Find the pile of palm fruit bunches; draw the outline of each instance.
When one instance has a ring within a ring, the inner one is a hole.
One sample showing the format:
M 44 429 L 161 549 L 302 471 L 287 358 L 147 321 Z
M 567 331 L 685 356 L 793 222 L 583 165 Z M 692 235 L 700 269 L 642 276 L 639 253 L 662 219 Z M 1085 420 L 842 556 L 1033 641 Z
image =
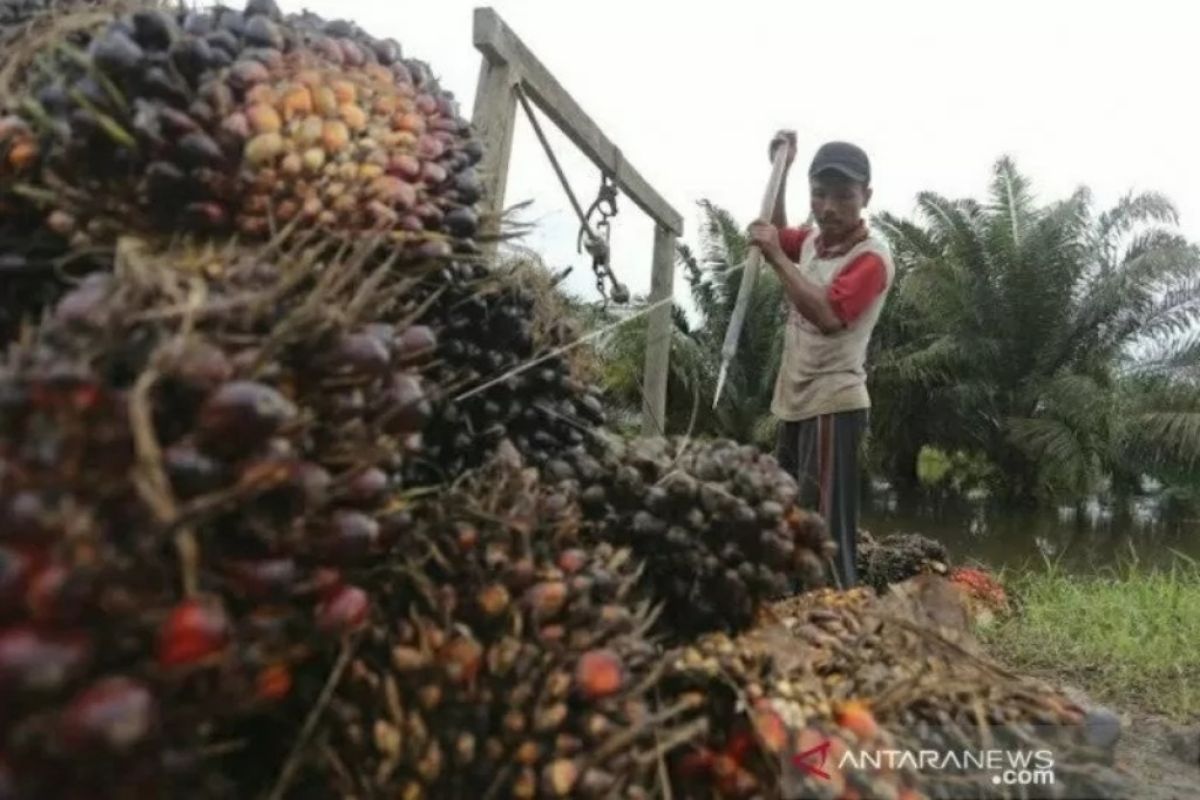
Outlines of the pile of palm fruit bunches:
M 833 546 L 819 518 L 798 506 L 795 485 L 767 455 L 729 442 L 618 438 L 604 427 L 603 395 L 564 349 L 578 334 L 512 271 L 484 260 L 479 246 L 480 142 L 427 66 L 349 23 L 281 13 L 271 0 L 253 0 L 243 9 L 180 10 L 131 0 L 21 0 L 0 9 L 0 345 L 0 798 L 220 798 L 885 797 L 945 797 L 934 777 L 903 770 L 840 769 L 821 780 L 789 766 L 790 755 L 826 735 L 843 747 L 897 740 L 953 720 L 967 738 L 978 732 L 976 709 L 994 724 L 1055 723 L 1072 747 L 1083 742 L 1084 714 L 1049 689 L 998 677 L 981 658 L 955 661 L 941 635 L 886 619 L 863 593 L 802 594 L 805 612 L 771 603 L 819 587 Z M 1071 765 L 1100 781 L 1103 757 L 1081 751 Z

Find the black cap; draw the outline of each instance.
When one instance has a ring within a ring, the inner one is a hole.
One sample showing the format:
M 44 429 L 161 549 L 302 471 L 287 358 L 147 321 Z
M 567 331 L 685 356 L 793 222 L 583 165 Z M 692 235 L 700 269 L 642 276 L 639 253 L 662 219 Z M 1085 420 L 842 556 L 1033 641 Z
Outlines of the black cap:
M 832 170 L 860 183 L 869 184 L 871 172 L 869 159 L 865 152 L 857 146 L 846 142 L 830 142 L 821 146 L 814 157 L 809 172 L 811 178 L 823 172 Z

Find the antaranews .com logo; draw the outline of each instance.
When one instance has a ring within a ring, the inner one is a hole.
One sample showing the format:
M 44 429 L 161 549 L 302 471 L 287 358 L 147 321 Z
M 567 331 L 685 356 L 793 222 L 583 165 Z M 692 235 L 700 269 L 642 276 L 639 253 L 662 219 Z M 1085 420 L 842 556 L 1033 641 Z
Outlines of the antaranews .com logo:
M 790 760 L 789 781 L 785 781 L 785 800 L 798 800 L 806 796 L 804 784 L 813 781 L 832 781 L 852 772 L 867 773 L 883 771 L 948 772 L 989 776 L 992 783 L 998 786 L 1025 787 L 1050 786 L 1055 783 L 1054 756 L 1050 750 L 992 749 L 968 750 L 849 749 L 842 747 L 836 757 L 831 757 L 832 740 L 827 739 L 792 756 Z

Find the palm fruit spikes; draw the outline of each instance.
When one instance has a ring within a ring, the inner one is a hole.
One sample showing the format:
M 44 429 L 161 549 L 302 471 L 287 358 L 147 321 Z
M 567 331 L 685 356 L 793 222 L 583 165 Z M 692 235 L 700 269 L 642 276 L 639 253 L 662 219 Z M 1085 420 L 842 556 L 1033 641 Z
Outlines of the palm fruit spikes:
M 417 509 L 417 524 L 400 540 L 395 561 L 380 566 L 370 625 L 333 699 L 321 733 L 329 747 L 308 760 L 310 770 L 294 782 L 315 796 L 373 798 L 470 798 L 487 796 L 533 798 L 634 796 L 654 784 L 658 742 L 670 742 L 688 727 L 680 725 L 693 703 L 657 708 L 652 697 L 661 657 L 647 636 L 649 603 L 637 600 L 637 570 L 628 553 L 607 545 L 581 548 L 578 511 L 560 494 L 545 487 L 508 452 L 479 473 Z
M 284 17 L 272 2 L 251 2 L 243 12 L 227 9 L 168 11 L 150 6 L 104 19 L 94 8 L 47 17 L 44 25 L 31 25 L 24 46 L 5 54 L 3 74 L 20 76 L 17 84 L 3 88 L 10 101 L 0 119 L 0 195 L 32 201 L 49 227 L 81 243 L 110 240 L 131 230 L 232 232 L 259 239 L 289 222 L 331 231 L 386 231 L 428 254 L 466 248 L 475 231 L 480 185 L 473 168 L 482 153 L 452 96 L 441 89 L 424 64 L 403 57 L 396 41 L 375 39 L 343 22 L 326 22 L 312 15 Z

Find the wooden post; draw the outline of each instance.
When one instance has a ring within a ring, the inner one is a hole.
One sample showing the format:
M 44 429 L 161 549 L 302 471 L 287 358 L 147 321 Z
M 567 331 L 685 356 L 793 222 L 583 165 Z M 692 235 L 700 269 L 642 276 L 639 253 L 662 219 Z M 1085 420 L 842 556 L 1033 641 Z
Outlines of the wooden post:
M 485 189 L 484 218 L 495 221 L 503 208 L 517 103 L 514 88 L 519 85 L 527 97 L 599 168 L 612 176 L 620 190 L 656 222 L 650 299 L 652 303 L 672 297 L 676 237 L 683 234 L 683 218 L 633 166 L 542 63 L 491 8 L 475 8 L 473 42 L 483 56 L 473 118 L 486 152 L 480 168 Z M 672 304 L 668 302 L 649 315 L 644 369 L 643 432 L 658 433 L 664 428 L 672 322 Z M 485 252 L 494 255 L 494 246 Z M 495 232 L 485 226 L 484 233 Z
M 517 80 L 513 67 L 497 53 L 486 53 L 482 61 L 472 120 L 483 144 L 484 154 L 479 168 L 484 187 L 483 205 L 484 235 L 493 235 L 499 232 L 499 216 L 503 210 L 509 164 L 511 156 L 517 101 L 513 88 Z M 487 254 L 494 254 L 495 244 L 485 247 Z M 476 9 L 477 21 L 482 9 Z
M 673 300 L 651 312 L 648 316 L 643 389 L 642 434 L 647 436 L 664 434 L 665 426 L 668 372 L 673 323 L 672 316 Z M 673 278 L 677 235 L 659 223 L 655 228 L 650 299 L 651 304 L 673 296 Z
M 503 63 L 515 71 L 511 78 L 517 81 L 535 106 L 549 117 L 566 136 L 600 168 L 611 173 L 622 192 L 659 224 L 665 226 L 678 235 L 683 231 L 682 217 L 622 155 L 620 151 L 578 104 L 552 74 L 491 8 L 476 8 L 474 19 L 474 43 L 489 63 Z M 505 108 L 510 108 L 507 98 L 510 93 L 505 91 Z

